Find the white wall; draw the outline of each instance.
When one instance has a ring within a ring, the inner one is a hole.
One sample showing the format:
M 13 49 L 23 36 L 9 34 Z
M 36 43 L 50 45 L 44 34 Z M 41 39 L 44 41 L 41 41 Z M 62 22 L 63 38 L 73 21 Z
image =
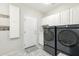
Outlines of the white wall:
M 23 45 L 22 41 L 23 43 L 22 35 L 22 31 L 20 29 L 21 34 L 20 32 L 20 38 L 18 39 L 10 39 L 9 36 L 9 31 L 0 31 L 0 55 L 13 55 L 17 53 L 18 52 L 22 52 L 23 50 Z M 4 14 L 9 15 L 9 5 L 7 4 L 1 4 L 0 2 L 0 14 Z M 7 23 L 8 22 L 8 24 L 10 19 L 5 19 L 8 21 L 6 22 L 5 21 L 4 19 L 3 21 L 1 19 L 0 21 L 5 22 L 3 23 Z M 23 19 L 20 19 L 20 23 L 21 21 Z M 0 23 L 0 25 L 1 25 L 1 24 Z M 22 25 L 22 24 L 21 23 L 21 25 Z M 21 28 L 21 27 L 20 26 L 20 28 Z
M 7 3 L 6 4 L 4 3 L 0 3 L 0 14 L 10 15 L 9 14 L 9 8 L 8 10 L 9 7 Z
M 9 15 L 9 8 L 8 4 L 0 3 L 0 14 Z M 9 22 L 7 20 L 9 19 L 7 18 L 0 17 L 0 25 L 4 25 L 9 26 Z

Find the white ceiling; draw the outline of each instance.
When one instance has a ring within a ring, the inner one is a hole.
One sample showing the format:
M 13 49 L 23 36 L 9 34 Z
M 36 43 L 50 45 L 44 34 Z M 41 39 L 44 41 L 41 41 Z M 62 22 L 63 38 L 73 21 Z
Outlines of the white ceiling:
M 36 3 L 27 3 L 29 4 L 25 4 L 28 6 L 40 11 L 41 12 L 45 13 L 49 11 L 55 7 L 56 7 L 57 4 L 54 3 L 50 4 Z
M 55 8 L 55 7 L 59 5 L 57 2 L 57 4 L 55 3 L 43 4 L 45 3 L 19 3 L 15 5 L 18 5 L 22 7 L 23 6 L 27 7 L 28 6 L 30 8 L 32 8 L 40 12 L 45 13 L 49 12 L 50 11 Z

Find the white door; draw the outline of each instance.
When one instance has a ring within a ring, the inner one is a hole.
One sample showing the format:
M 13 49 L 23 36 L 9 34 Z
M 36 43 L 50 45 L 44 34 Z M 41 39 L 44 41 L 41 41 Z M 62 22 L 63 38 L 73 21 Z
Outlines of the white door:
M 70 10 L 68 9 L 66 10 L 61 12 L 60 15 L 61 19 L 60 22 L 61 20 L 61 25 L 68 25 L 70 21 Z
M 37 40 L 37 19 L 29 17 L 27 18 L 25 18 L 24 23 L 24 47 L 26 48 L 31 46 L 36 45 L 36 40 L 37 42 L 36 38 Z
M 79 6 L 75 7 L 70 9 L 70 19 L 71 19 L 70 23 L 73 24 L 79 24 Z

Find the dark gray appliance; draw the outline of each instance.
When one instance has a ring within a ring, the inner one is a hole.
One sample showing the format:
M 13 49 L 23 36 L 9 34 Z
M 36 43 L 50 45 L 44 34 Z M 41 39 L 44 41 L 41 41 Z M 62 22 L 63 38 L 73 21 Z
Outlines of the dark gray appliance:
M 44 50 L 50 54 L 54 56 L 56 55 L 55 52 L 56 54 L 55 49 L 55 26 L 47 26 L 43 27 L 44 29 Z
M 79 25 L 65 25 L 63 26 L 57 26 L 57 49 L 62 52 L 71 56 L 79 56 Z

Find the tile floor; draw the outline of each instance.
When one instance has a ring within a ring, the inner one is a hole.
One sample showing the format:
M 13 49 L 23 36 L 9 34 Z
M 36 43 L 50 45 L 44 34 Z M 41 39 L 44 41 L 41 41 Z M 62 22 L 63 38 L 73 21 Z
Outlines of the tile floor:
M 26 48 L 24 53 L 21 53 L 23 52 L 13 55 L 16 56 L 53 56 L 51 55 L 45 51 L 40 47 L 35 46 L 31 46 L 33 47 Z M 62 53 L 59 53 L 58 56 L 68 56 Z
M 52 56 L 43 50 L 41 49 L 39 49 L 30 53 L 26 54 L 28 56 Z
M 46 52 L 41 48 L 36 47 L 38 46 L 34 46 L 32 47 L 26 48 L 24 53 L 21 53 L 23 52 L 13 55 L 16 56 L 52 56 L 48 53 Z
M 51 56 L 49 53 L 45 52 L 42 48 L 38 48 L 37 46 L 34 46 L 25 50 L 26 52 L 26 56 Z

